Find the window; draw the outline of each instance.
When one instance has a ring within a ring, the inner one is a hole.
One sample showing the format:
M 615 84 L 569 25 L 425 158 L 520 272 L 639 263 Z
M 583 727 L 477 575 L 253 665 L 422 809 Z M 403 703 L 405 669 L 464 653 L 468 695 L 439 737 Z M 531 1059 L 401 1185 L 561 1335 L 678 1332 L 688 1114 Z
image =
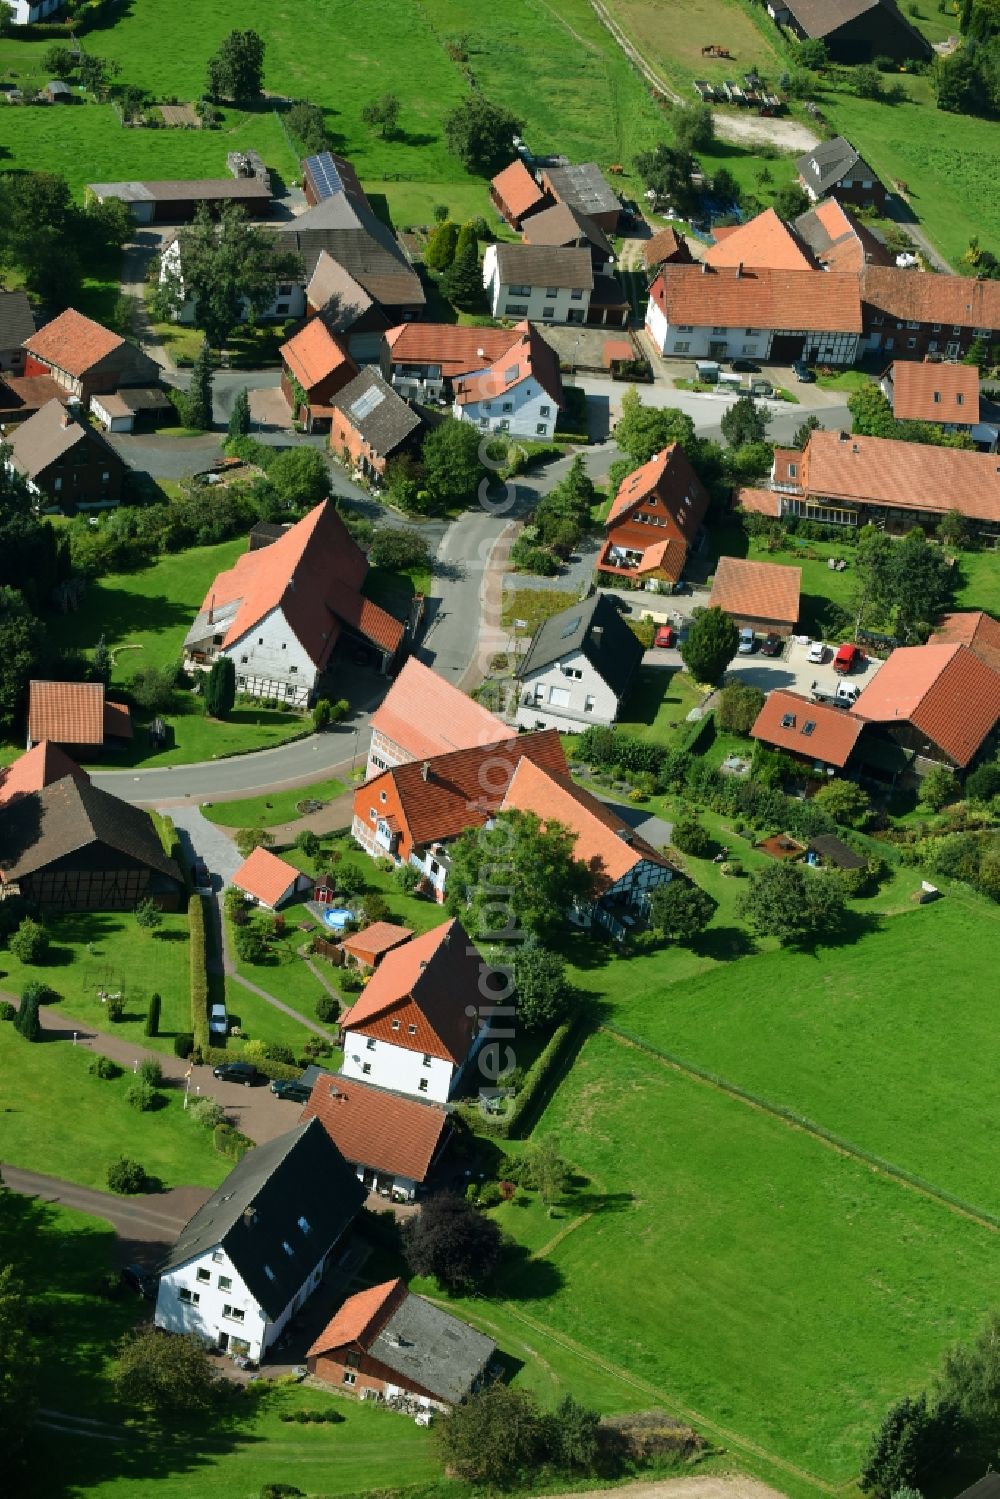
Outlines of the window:
M 199 1282 L 206 1283 L 210 1281 L 210 1273 L 207 1268 L 197 1268 L 196 1277 Z
M 345 1363 L 350 1367 L 358 1367 L 360 1363 L 360 1357 L 359 1353 L 352 1351 L 348 1351 L 345 1357 Z
M 417 1032 L 417 1028 L 415 1024 L 409 1024 L 407 1028 L 408 1034 L 412 1036 L 415 1036 Z
M 745 328 L 745 335 L 749 337 L 757 337 L 758 330 L 751 328 Z
M 484 401 L 482 404 L 482 409 L 487 412 L 490 412 L 492 409 L 492 403 L 489 401 Z
M 482 417 L 479 421 L 480 427 L 486 429 L 489 425 L 489 419 L 486 417 Z
M 376 1039 L 370 1036 L 367 1040 L 366 1047 L 368 1051 L 374 1051 L 376 1048 Z
M 501 409 L 505 413 L 509 413 L 513 412 L 513 402 L 504 402 Z
M 938 333 L 936 332 L 941 332 L 942 325 L 936 323 L 932 325 L 932 331 Z
M 571 291 L 571 300 L 577 301 L 582 300 L 583 296 L 582 290 L 576 289 Z
M 53 487 L 56 493 L 60 492 L 62 488 L 62 480 L 61 476 L 56 476 L 54 480 Z
M 181 1302 L 194 1305 L 198 1305 L 200 1301 L 200 1294 L 192 1291 L 187 1287 L 182 1286 L 178 1290 L 178 1298 Z
M 728 330 L 723 326 L 715 326 L 712 330 L 714 334 L 725 334 Z
M 224 1318 L 240 1323 L 244 1322 L 245 1318 L 245 1311 L 241 1308 L 236 1307 L 228 1304 L 224 1304 L 222 1314 Z
M 564 676 L 578 680 L 582 680 L 582 670 L 577 668 L 563 667 L 561 669 Z
M 543 306 L 542 319 L 553 319 L 555 315 L 555 310 L 554 306 Z
M 953 336 L 960 336 L 962 331 L 961 325 L 953 325 Z
M 928 344 L 928 352 L 936 352 L 938 349 L 938 341 L 930 341 Z
M 553 298 L 557 297 L 560 289 L 556 287 L 548 287 L 545 293 L 546 297 Z
M 797 464 L 793 463 L 789 463 L 788 468 L 788 474 L 790 478 L 797 478 Z
M 505 309 L 505 315 L 515 317 L 523 317 L 527 316 L 528 308 L 526 304 L 514 304 L 508 303 Z
M 933 402 L 940 405 L 942 397 L 940 392 L 935 390 L 933 393 Z M 959 396 L 959 400 L 961 399 Z
M 509 294 L 515 296 L 531 296 L 531 287 L 523 285 L 511 285 L 508 289 Z
M 682 332 L 689 333 L 693 332 L 693 325 L 678 325 L 678 331 Z
M 745 355 L 755 355 L 757 352 L 757 348 L 756 344 L 744 344 L 742 347 L 742 353 Z
M 430 1054 L 423 1054 L 422 1065 L 426 1068 L 431 1067 L 432 1063 L 432 1059 Z
M 595 705 L 595 700 L 593 695 L 587 693 L 584 703 L 584 712 L 593 712 Z
M 371 1064 L 366 1062 L 362 1066 L 362 1073 L 366 1076 L 371 1074 L 372 1069 Z
M 225 1258 L 224 1252 L 220 1249 L 213 1250 L 212 1260 L 217 1263 L 223 1262 Z
M 384 804 L 387 800 L 387 795 L 385 791 L 380 792 L 380 801 Z
M 431 875 L 434 876 L 440 871 L 440 865 L 437 860 L 431 859 L 430 862 L 429 867 Z
M 281 297 L 290 297 L 292 290 L 291 284 L 280 284 L 277 289 L 277 295 Z
M 374 822 L 377 821 L 377 813 L 376 808 L 372 807 L 369 814 L 370 820 Z
M 959 407 L 964 405 L 964 393 L 960 392 L 956 392 L 956 403 Z
M 305 1215 L 298 1217 L 297 1225 L 304 1235 L 308 1235 L 311 1231 L 311 1226 Z
M 106 471 L 102 471 L 101 478 L 101 482 L 106 485 L 110 479 L 110 471 L 104 470 Z
M 498 431 L 509 431 L 510 423 L 507 419 L 501 419 L 498 424 Z
M 232 1287 L 232 1281 L 230 1277 L 219 1275 L 217 1283 L 219 1289 L 225 1291 L 231 1291 Z
M 285 684 L 284 694 L 285 698 L 293 698 L 295 690 L 293 684 Z
M 347 1386 L 354 1386 L 357 1380 L 357 1376 L 356 1372 L 350 1369 L 345 1369 L 343 1377 L 343 1383 Z
M 244 655 L 240 657 L 241 664 L 248 664 L 248 656 Z
M 419 1079 L 418 1086 L 418 1091 L 423 1092 L 428 1092 L 428 1079 L 423 1077 Z
M 399 1031 L 401 1027 L 401 1024 L 399 1020 L 393 1020 L 391 1023 L 391 1027 L 393 1031 Z
M 569 707 L 570 701 L 570 693 L 568 688 L 554 686 L 549 687 L 548 700 L 552 706 L 565 708 Z
M 282 1240 L 282 1247 L 283 1249 L 289 1257 L 293 1257 L 295 1252 L 294 1250 L 287 1240 Z
M 264 641 L 263 637 L 259 637 L 258 640 L 258 645 L 263 645 Z
M 906 329 L 918 329 L 920 325 L 918 321 L 914 320 L 907 320 L 906 325 Z
M 281 648 L 283 651 L 287 649 L 287 643 L 283 642 L 281 645 Z
M 673 352 L 679 354 L 685 354 L 689 352 L 690 348 L 690 342 L 686 341 L 675 341 L 673 348 Z
M 863 179 L 861 185 L 864 190 L 868 190 L 872 189 L 873 185 L 873 180 L 869 179 Z
M 548 429 L 547 424 L 543 422 L 536 425 L 536 435 L 540 435 L 543 436 L 547 434 Z
M 917 342 L 915 338 L 908 338 L 907 341 L 907 348 L 913 350 L 916 346 L 916 342 Z
M 298 670 L 297 665 L 291 665 L 289 668 L 289 675 L 297 674 Z
M 885 320 L 881 314 L 873 317 L 873 324 L 876 326 L 881 326 Z
M 275 310 L 278 315 L 289 313 L 290 308 L 290 304 L 287 302 L 277 302 Z
M 551 414 L 551 407 L 548 405 L 542 405 L 539 410 L 539 414 L 543 417 L 549 417 Z

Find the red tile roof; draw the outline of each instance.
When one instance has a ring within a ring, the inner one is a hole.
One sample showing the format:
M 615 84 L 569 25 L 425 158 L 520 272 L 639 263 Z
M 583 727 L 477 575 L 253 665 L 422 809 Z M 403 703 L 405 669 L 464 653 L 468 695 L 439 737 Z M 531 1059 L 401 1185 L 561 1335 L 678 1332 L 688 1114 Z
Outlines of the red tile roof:
M 745 511 L 756 513 L 775 518 L 779 517 L 779 497 L 774 491 L 746 488 L 738 491 L 737 497 L 739 508 Z
M 897 419 L 972 425 L 979 421 L 980 389 L 978 368 L 967 365 L 895 360 L 889 373 L 892 384 L 891 404 Z
M 40 361 L 51 365 L 74 377 L 80 377 L 125 343 L 122 337 L 73 309 L 67 309 L 24 342 L 24 348 Z
M 127 705 L 105 699 L 104 708 L 104 734 L 108 737 L 131 740 L 134 734 L 130 711 Z
M 301 1117 L 302 1121 L 317 1116 L 347 1161 L 397 1175 L 419 1184 L 424 1182 L 449 1132 L 448 1111 L 421 1100 L 407 1098 L 353 1079 L 325 1074 L 318 1077 Z
M 709 607 L 717 607 L 736 618 L 758 619 L 794 626 L 798 620 L 800 607 L 801 567 L 796 567 L 724 556 L 718 562 L 709 602 Z
M 647 269 L 653 269 L 670 260 L 690 261 L 691 255 L 685 238 L 672 228 L 668 227 L 655 234 L 643 244 L 643 260 Z
M 511 216 L 519 220 L 547 202 L 546 196 L 520 158 L 492 178 L 491 187 L 506 206 Z
M 381 704 L 371 718 L 371 728 L 402 748 L 411 759 L 422 759 L 463 749 L 477 749 L 505 738 L 517 739 L 517 730 L 504 724 L 481 706 L 417 659 L 410 655 Z
M 302 873 L 263 846 L 254 849 L 233 876 L 232 883 L 266 906 L 274 908 Z
M 810 496 L 942 513 L 955 509 L 972 519 L 1000 522 L 1000 459 L 996 455 L 916 444 L 898 440 L 851 435 L 828 430 L 812 431 L 803 459 L 802 488 Z
M 966 328 L 1000 330 L 1000 282 L 959 276 L 869 265 L 861 276 L 861 299 L 869 306 L 897 320 L 942 325 L 946 335 L 954 325 Z
M 572 856 L 585 863 L 595 877 L 596 889 L 600 892 L 617 882 L 644 860 L 669 868 L 669 860 L 631 829 L 612 808 L 573 782 L 568 774 L 554 774 L 528 760 L 522 760 L 518 766 L 504 802 L 503 810 L 517 810 L 534 813 L 545 825 L 557 821 L 576 835 Z
M 394 653 L 403 638 L 404 624 L 368 598 L 345 590 L 336 600 L 334 608 L 338 618 L 385 651 Z
M 56 745 L 43 740 L 21 756 L 9 766 L 0 769 L 0 806 L 9 803 L 16 797 L 36 792 L 66 776 L 70 776 L 79 781 L 89 781 L 88 774 Z
M 409 322 L 388 330 L 384 337 L 389 348 L 391 364 L 418 364 L 439 365 L 446 378 L 484 369 L 519 342 L 520 330 L 484 328 L 429 323 Z
M 456 381 L 455 388 L 456 401 L 460 405 L 499 398 L 526 381 L 534 379 L 557 406 L 561 406 L 564 398 L 558 356 L 553 348 L 531 324 L 524 322 L 516 326 L 518 340 L 485 370 L 480 374 Z
M 379 921 L 373 923 L 362 931 L 347 937 L 340 944 L 341 949 L 362 961 L 376 958 L 409 940 L 413 935 L 412 929 L 385 921 Z
M 967 645 L 979 656 L 996 670 L 1000 671 L 1000 623 L 984 611 L 951 613 L 943 615 L 931 639 L 931 643 L 958 643 Z
M 567 764 L 558 733 L 552 729 L 506 739 L 484 746 L 439 755 L 424 761 L 399 765 L 369 780 L 355 795 L 355 812 L 366 819 L 372 791 L 386 778 L 392 781 L 411 840 L 418 846 L 455 837 L 469 827 L 482 826 L 500 806 L 516 764 L 525 756 L 557 772 L 565 772 Z
M 829 238 L 830 243 L 819 247 L 812 245 L 813 254 L 828 271 L 847 273 L 860 273 L 867 264 L 892 265 L 893 260 L 884 243 L 876 238 L 862 221 L 834 197 L 820 203 L 810 212 Z M 801 219 L 796 221 L 796 228 L 801 227 Z
M 788 271 L 810 271 L 815 269 L 814 262 L 794 234 L 771 207 L 738 227 L 704 252 L 704 260 L 714 267 L 754 267 Z
M 693 470 L 682 448 L 672 442 L 668 447 L 626 477 L 619 487 L 605 523 L 605 529 L 609 532 L 653 495 L 662 502 L 689 544 L 695 540 L 708 506 L 708 496 Z
M 357 367 L 342 344 L 328 329 L 322 318 L 314 317 L 279 349 L 281 359 L 301 386 L 308 392 L 338 370 L 344 373 L 344 384 L 357 373 Z
M 64 682 L 33 679 L 29 685 L 28 737 L 34 744 L 46 739 L 58 744 L 65 743 L 84 746 L 102 746 L 105 738 L 105 688 L 103 683 Z
M 476 948 L 458 920 L 450 920 L 386 954 L 352 1008 L 340 1018 L 343 1032 L 365 1031 L 401 1004 L 410 1001 L 422 1014 L 433 1036 L 410 1038 L 405 1029 L 394 1035 L 394 1045 L 435 1055 L 461 1067 L 469 1053 L 478 1030 L 479 983 L 484 964 Z
M 870 683 L 865 687 L 851 710 L 860 720 L 887 723 L 909 722 L 960 767 L 967 765 L 1000 720 L 1000 675 L 967 645 L 952 643 L 930 644 L 895 649 Z
M 308 1350 L 306 1357 L 319 1356 L 357 1342 L 365 1347 L 377 1330 L 409 1294 L 402 1280 L 397 1278 L 355 1294 L 347 1299 Z
M 844 711 L 828 705 L 814 703 L 801 694 L 785 690 L 775 690 L 768 696 L 751 730 L 751 736 L 769 745 L 799 755 L 808 756 L 825 764 L 843 767 L 852 753 L 863 728 L 863 723 Z M 806 734 L 808 724 L 815 726 Z
M 671 325 L 751 327 L 797 331 L 861 333 L 862 325 L 858 276 L 828 272 L 797 270 L 744 269 L 711 267 L 704 271 L 701 265 L 666 265 L 653 283 L 649 292 Z

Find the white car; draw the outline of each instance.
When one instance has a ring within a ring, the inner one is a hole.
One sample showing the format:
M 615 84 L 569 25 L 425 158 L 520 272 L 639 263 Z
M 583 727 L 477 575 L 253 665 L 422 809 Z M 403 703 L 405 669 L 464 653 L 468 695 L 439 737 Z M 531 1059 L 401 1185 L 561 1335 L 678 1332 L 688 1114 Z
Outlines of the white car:
M 225 1037 L 228 1032 L 228 1020 L 225 1005 L 221 1004 L 216 1004 L 211 1007 L 209 1019 L 209 1030 L 211 1034 Z
M 807 659 L 810 664 L 820 664 L 824 662 L 826 657 L 826 645 L 821 641 L 813 641 L 808 648 Z
M 753 630 L 749 627 L 742 627 L 739 633 L 738 654 L 752 654 L 755 648 L 755 636 Z
M 834 695 L 834 702 L 836 706 L 851 707 L 860 695 L 861 689 L 857 683 L 839 682 Z

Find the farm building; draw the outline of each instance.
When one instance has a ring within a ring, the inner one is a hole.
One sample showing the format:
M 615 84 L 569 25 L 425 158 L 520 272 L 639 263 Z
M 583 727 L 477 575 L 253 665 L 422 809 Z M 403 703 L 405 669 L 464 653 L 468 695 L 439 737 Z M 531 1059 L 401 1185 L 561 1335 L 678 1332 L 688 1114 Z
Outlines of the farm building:
M 88 184 L 86 192 L 99 202 L 116 201 L 125 202 L 137 224 L 179 224 L 193 220 L 200 206 L 205 205 L 217 212 L 225 204 L 237 203 L 250 219 L 266 219 L 270 214 L 272 198 L 270 185 L 256 176 L 209 179 L 147 181 L 128 181 Z
M 708 606 L 722 609 L 739 626 L 786 636 L 792 633 L 798 621 L 800 609 L 801 568 L 725 556 L 719 557 Z

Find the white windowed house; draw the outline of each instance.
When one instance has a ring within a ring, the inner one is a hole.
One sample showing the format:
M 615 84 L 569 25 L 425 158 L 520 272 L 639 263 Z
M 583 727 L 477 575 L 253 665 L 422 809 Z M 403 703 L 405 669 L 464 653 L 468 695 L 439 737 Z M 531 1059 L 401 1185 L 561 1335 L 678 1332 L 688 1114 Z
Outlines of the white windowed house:
M 290 1320 L 319 1285 L 335 1249 L 365 1200 L 364 1188 L 318 1119 L 311 1120 L 248 1153 L 182 1231 L 161 1272 L 155 1311 L 155 1326 L 174 1333 L 193 1333 L 213 1347 L 255 1360 L 262 1360 Z
M 586 324 L 594 282 L 594 275 L 590 251 L 586 249 L 520 244 L 496 243 L 488 246 L 483 259 L 483 283 L 488 293 L 493 316 L 518 321 L 525 319 L 535 322 Z
M 539 626 L 517 671 L 520 683 L 517 723 L 525 729 L 557 729 L 563 732 L 579 732 L 590 724 L 610 726 L 614 721 L 642 659 L 643 647 L 623 619 L 612 597 L 600 593 L 553 616 Z

